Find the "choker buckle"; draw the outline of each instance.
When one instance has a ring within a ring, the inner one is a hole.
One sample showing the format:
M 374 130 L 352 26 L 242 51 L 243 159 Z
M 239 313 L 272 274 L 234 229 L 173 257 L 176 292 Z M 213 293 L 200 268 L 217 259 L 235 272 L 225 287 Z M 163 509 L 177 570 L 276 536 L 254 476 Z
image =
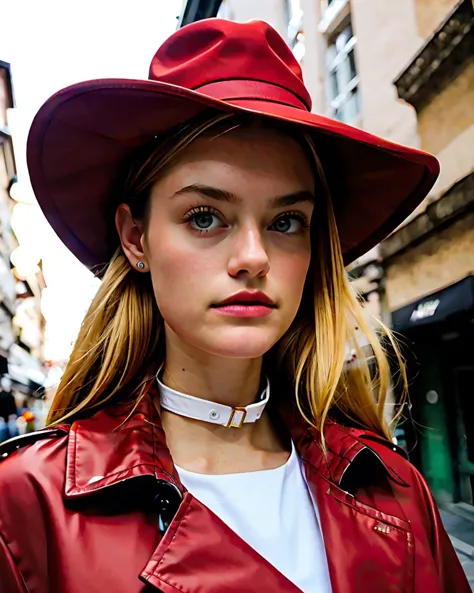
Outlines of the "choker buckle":
M 247 415 L 247 411 L 245 407 L 233 407 L 228 423 L 226 424 L 226 428 L 242 428 L 244 422 Z M 234 424 L 235 417 L 239 414 L 241 415 L 239 420 Z

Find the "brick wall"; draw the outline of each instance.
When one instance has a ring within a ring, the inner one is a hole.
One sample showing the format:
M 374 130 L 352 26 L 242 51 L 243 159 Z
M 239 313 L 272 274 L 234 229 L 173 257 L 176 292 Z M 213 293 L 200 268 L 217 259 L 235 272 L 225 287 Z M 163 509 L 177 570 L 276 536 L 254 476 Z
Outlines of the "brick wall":
M 430 102 L 418 115 L 418 126 L 422 149 L 437 155 L 450 144 L 458 135 L 462 133 L 474 123 L 474 58 L 459 76 L 455 79 Z M 466 146 L 474 160 L 474 145 Z
M 412 249 L 391 260 L 386 272 L 386 286 L 388 305 L 391 311 L 395 310 L 424 296 L 460 280 L 469 274 L 474 272 L 474 213 L 471 213 Z

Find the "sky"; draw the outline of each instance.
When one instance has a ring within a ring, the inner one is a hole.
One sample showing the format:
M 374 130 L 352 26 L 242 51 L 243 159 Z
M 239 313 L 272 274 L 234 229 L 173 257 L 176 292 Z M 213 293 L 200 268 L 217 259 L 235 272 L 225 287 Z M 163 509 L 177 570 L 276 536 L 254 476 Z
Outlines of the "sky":
M 37 205 L 29 183 L 25 154 L 26 138 L 31 121 L 45 100 L 61 88 L 80 81 L 98 78 L 146 78 L 150 61 L 158 47 L 176 28 L 183 0 L 82 0 L 76 3 L 65 0 L 13 0 L 2 5 L 2 32 L 0 36 L 0 59 L 11 64 L 16 106 L 9 114 L 9 125 L 13 136 L 19 182 L 16 190 L 23 204 L 15 209 L 12 225 L 21 245 L 20 256 L 31 263 L 41 258 L 47 286 L 43 296 L 43 312 L 47 321 L 47 328 L 45 358 L 51 360 L 62 360 L 67 358 L 85 312 L 98 286 L 98 282 L 65 248 L 50 228 Z

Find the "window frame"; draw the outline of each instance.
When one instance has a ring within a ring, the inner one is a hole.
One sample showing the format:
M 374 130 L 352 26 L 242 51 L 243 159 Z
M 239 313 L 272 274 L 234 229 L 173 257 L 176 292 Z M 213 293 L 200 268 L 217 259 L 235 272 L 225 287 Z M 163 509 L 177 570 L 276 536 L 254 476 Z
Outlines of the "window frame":
M 355 60 L 355 50 L 357 43 L 357 37 L 352 30 L 352 35 L 341 49 L 339 50 L 331 61 L 326 63 L 327 80 L 326 91 L 328 107 L 328 115 L 345 123 L 352 124 L 358 121 L 360 117 L 360 103 L 356 117 L 348 121 L 337 117 L 337 113 L 349 99 L 354 90 L 359 93 L 360 78 L 357 72 L 357 66 Z M 347 82 L 343 88 L 338 88 L 338 94 L 333 97 L 332 86 L 332 80 L 335 75 L 337 80 L 337 71 L 345 61 L 350 59 L 349 56 L 350 52 L 354 52 L 354 62 L 356 66 L 356 74 Z M 327 46 L 326 55 L 327 57 L 331 47 L 336 44 L 337 37 L 348 27 L 353 25 L 349 22 L 341 29 L 338 34 L 333 36 L 333 42 Z
M 295 55 L 296 58 L 300 63 L 304 57 L 305 51 L 305 46 L 303 26 L 303 11 L 300 0 L 296 0 L 295 4 L 298 4 L 298 10 L 294 12 L 294 0 L 285 0 L 284 7 L 287 26 L 287 42 Z M 297 48 L 301 48 L 299 52 Z

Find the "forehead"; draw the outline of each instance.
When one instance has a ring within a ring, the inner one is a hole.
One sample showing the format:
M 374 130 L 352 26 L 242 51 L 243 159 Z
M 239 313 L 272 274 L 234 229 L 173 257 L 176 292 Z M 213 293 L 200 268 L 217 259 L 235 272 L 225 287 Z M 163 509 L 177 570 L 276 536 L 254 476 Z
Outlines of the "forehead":
M 228 132 L 204 136 L 195 140 L 181 152 L 173 165 L 158 184 L 168 186 L 170 190 L 176 191 L 181 187 L 195 183 L 204 183 L 241 194 L 247 190 L 262 191 L 269 195 L 276 195 L 303 190 L 312 190 L 314 186 L 314 172 L 304 150 L 296 140 L 277 131 L 269 129 L 236 128 Z

